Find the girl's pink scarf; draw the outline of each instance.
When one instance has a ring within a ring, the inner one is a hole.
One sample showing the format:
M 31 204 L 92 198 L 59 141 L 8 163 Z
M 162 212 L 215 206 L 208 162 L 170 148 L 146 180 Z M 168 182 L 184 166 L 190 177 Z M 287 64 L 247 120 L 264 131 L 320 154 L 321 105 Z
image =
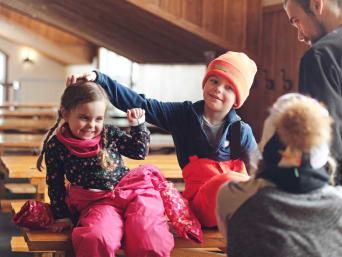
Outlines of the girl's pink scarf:
M 57 135 L 56 135 L 58 140 L 65 145 L 66 148 L 74 155 L 80 157 L 89 157 L 96 156 L 101 150 L 101 144 L 100 142 L 101 138 L 101 134 L 91 139 L 82 140 L 80 139 L 75 138 L 71 133 L 69 127 L 67 123 L 64 123 L 62 127 L 58 130 Z

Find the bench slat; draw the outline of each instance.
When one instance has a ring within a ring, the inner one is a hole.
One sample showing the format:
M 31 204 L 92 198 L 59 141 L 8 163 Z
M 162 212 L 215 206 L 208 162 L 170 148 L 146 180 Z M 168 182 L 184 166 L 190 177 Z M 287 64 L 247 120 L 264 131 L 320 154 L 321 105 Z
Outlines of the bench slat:
M 16 194 L 35 194 L 37 191 L 36 187 L 34 185 L 25 183 L 7 183 L 6 185 L 5 183 L 5 188 L 11 192 L 11 193 Z
M 24 233 L 27 242 L 30 250 L 41 251 L 50 251 L 54 250 L 59 251 L 72 251 L 71 233 L 72 232 L 68 231 L 57 233 L 45 230 L 35 230 L 30 231 L 25 228 Z M 215 248 L 224 249 L 226 245 L 225 241 L 219 231 L 215 229 L 203 229 L 203 243 L 199 244 L 179 237 L 175 237 L 175 249 L 190 248 Z M 13 202 L 11 205 L 14 214 L 19 211 L 24 202 Z M 193 255 L 196 256 L 201 256 L 199 255 Z
M 220 253 L 208 251 L 207 249 L 174 249 L 171 253 L 171 257 L 221 257 L 226 257 L 226 254 L 224 253 Z M 218 248 L 217 250 L 219 250 Z
M 30 199 L 2 199 L 1 201 L 0 199 L 1 211 L 1 212 L 6 213 L 10 213 L 12 210 L 12 203 L 16 202 L 19 203 L 17 204 L 21 206 L 28 200 Z

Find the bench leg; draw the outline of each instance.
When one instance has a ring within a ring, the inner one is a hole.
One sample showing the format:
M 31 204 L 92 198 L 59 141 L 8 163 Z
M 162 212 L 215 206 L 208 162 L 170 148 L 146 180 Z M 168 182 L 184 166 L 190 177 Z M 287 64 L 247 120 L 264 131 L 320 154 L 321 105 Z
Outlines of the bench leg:
M 0 171 L 0 199 L 5 199 L 5 174 Z
M 224 253 L 220 253 L 207 251 L 205 249 L 195 248 L 174 248 L 172 252 L 170 257 L 225 257 L 228 256 Z
M 74 257 L 74 253 L 71 251 L 57 251 L 54 253 L 54 257 Z
M 50 252 L 46 253 L 35 252 L 34 255 L 34 257 L 53 257 L 53 253 Z

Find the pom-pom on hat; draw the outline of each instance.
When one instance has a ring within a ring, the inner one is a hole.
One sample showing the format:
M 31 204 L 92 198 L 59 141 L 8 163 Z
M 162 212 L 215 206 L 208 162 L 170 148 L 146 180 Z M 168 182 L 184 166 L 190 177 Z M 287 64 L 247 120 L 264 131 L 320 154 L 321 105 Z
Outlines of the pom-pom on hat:
M 261 140 L 259 144 L 260 150 L 263 154 L 264 163 L 281 167 L 300 167 L 305 165 L 311 168 L 316 169 L 323 167 L 327 162 L 329 154 L 329 145 L 331 138 L 331 130 L 332 119 L 324 106 L 314 99 L 297 93 L 292 93 L 281 96 L 270 109 L 270 113 L 268 117 L 265 121 Z M 303 163 L 303 156 L 308 157 L 308 163 Z
M 229 51 L 213 60 L 209 65 L 205 76 L 202 83 L 202 87 L 204 88 L 206 82 L 210 76 L 215 75 L 222 77 L 228 80 L 231 84 L 233 86 L 236 97 L 236 102 L 233 107 L 236 109 L 241 107 L 244 102 L 248 96 L 251 87 L 254 79 L 254 77 L 257 71 L 257 67 L 254 61 L 245 54 L 241 52 L 235 52 Z

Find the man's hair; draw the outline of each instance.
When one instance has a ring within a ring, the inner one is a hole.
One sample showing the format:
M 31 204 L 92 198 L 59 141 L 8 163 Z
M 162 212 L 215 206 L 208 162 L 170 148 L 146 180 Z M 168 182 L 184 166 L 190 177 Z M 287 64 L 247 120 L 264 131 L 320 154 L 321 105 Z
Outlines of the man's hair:
M 294 1 L 299 5 L 300 5 L 305 12 L 309 14 L 313 13 L 312 12 L 310 9 L 310 6 L 311 0 L 292 0 Z M 328 0 L 328 2 L 333 2 L 339 7 L 341 7 L 342 3 L 342 0 Z M 283 0 L 284 7 L 286 7 L 289 0 Z
M 303 10 L 307 13 L 311 13 L 310 6 L 310 1 L 312 0 L 292 0 L 294 1 L 299 5 L 301 6 Z M 284 7 L 286 7 L 289 0 L 283 0 Z

